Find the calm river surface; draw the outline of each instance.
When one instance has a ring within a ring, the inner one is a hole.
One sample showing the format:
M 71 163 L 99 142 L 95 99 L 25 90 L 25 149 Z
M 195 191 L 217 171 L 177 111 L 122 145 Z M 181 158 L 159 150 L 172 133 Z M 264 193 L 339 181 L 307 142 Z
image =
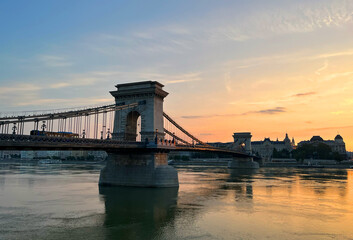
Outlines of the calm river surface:
M 353 239 L 353 170 L 322 169 L 267 168 L 255 170 L 232 171 L 225 168 L 187 167 L 178 167 L 180 185 L 179 189 L 141 189 L 112 187 L 108 188 L 98 188 L 98 182 L 101 165 L 0 165 L 0 239 L 216 239 Z

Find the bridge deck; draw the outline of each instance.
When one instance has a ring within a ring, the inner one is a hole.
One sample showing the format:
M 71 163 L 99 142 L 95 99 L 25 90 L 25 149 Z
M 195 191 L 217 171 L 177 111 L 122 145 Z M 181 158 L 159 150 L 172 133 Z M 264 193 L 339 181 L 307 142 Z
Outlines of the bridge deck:
M 186 145 L 175 145 L 172 143 L 156 144 L 153 142 L 137 142 L 121 141 L 109 139 L 96 139 L 78 138 L 56 137 L 25 135 L 4 134 L 0 134 L 0 150 L 75 150 L 96 151 L 119 152 L 129 152 L 164 151 L 180 151 L 203 152 L 224 153 L 232 155 L 232 156 L 245 158 L 250 157 L 249 155 L 225 149 L 210 147 Z

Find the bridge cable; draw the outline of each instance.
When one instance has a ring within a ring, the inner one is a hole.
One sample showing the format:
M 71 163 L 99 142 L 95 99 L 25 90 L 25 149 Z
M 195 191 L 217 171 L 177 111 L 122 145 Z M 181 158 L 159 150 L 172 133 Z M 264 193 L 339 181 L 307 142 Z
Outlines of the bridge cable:
M 169 116 L 164 112 L 163 111 L 163 116 L 167 119 L 177 128 L 186 135 L 197 142 L 198 143 L 202 145 L 209 146 L 209 145 L 203 142 L 197 138 L 192 135 L 188 132 L 182 127 L 178 124 Z

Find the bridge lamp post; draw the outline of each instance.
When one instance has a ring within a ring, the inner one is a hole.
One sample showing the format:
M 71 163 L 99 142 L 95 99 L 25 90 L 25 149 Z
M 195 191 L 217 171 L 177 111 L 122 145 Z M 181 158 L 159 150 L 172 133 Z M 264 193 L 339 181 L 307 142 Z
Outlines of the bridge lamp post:
M 156 132 L 155 139 L 155 144 L 158 144 L 158 129 L 156 129 L 155 134 Z
M 45 123 L 47 122 L 43 121 L 42 124 L 41 128 L 43 133 L 44 132 L 45 132 L 46 127 L 47 127 Z
M 108 128 L 107 131 L 107 139 L 110 139 L 110 128 Z
M 14 124 L 13 122 L 14 126 L 12 128 L 13 131 L 12 134 L 16 134 L 17 127 L 15 122 Z
M 85 134 L 85 129 L 83 129 L 82 138 L 85 138 L 86 132 Z
M 103 131 L 101 131 L 101 140 L 103 140 Z

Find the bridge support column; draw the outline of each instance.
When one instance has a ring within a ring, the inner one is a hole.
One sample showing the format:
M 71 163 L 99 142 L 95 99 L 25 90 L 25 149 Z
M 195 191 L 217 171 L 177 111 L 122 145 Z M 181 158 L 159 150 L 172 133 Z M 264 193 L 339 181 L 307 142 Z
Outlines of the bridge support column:
M 255 169 L 259 168 L 259 164 L 256 162 L 252 160 L 254 159 L 250 157 L 248 158 L 239 158 L 233 157 L 233 160 L 228 163 L 228 168 L 235 169 Z
M 168 153 L 151 152 L 149 153 L 108 153 L 108 160 L 106 166 L 101 171 L 100 176 L 99 185 L 112 185 L 119 186 L 142 187 L 177 187 L 179 186 L 177 170 L 167 164 L 168 157 Z

